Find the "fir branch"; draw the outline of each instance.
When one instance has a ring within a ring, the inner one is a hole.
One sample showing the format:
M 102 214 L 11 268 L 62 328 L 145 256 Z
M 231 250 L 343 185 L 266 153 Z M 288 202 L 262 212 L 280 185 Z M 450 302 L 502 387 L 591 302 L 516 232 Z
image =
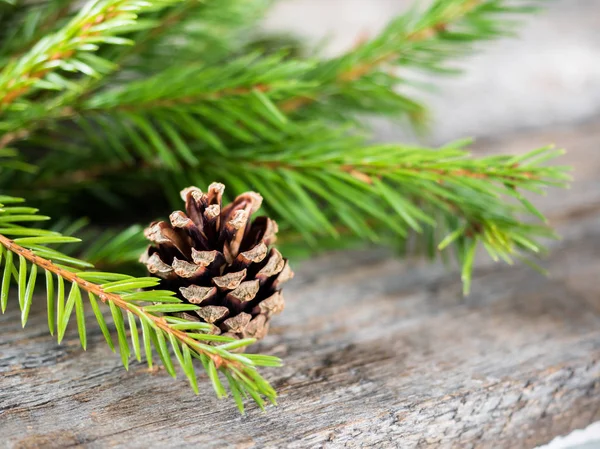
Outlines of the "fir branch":
M 168 346 L 171 346 L 182 369 L 196 394 L 198 389 L 192 358 L 200 359 L 218 396 L 223 397 L 227 395 L 218 375 L 219 371 L 225 375 L 240 411 L 245 411 L 239 391 L 253 398 L 260 407 L 264 406 L 263 396 L 274 404 L 276 393 L 256 371 L 256 366 L 279 366 L 278 358 L 252 354 L 238 355 L 231 351 L 253 343 L 254 339 L 235 340 L 212 333 L 212 325 L 169 316 L 162 316 L 162 313 L 183 313 L 198 307 L 183 303 L 171 291 L 151 290 L 160 281 L 156 278 L 137 278 L 120 274 L 84 271 L 80 269 L 92 267 L 89 263 L 67 256 L 45 245 L 79 241 L 56 232 L 26 227 L 21 224 L 48 218 L 36 215 L 37 209 L 12 205 L 22 201 L 17 198 L 2 196 L 0 200 L 4 205 L 0 211 L 0 259 L 3 267 L 0 291 L 0 306 L 3 314 L 7 307 L 11 278 L 16 279 L 22 324 L 26 324 L 33 300 L 38 269 L 45 271 L 49 328 L 51 333 L 57 332 L 59 344 L 63 338 L 71 315 L 75 311 L 80 340 L 85 350 L 87 342 L 85 317 L 83 311 L 82 292 L 87 292 L 98 323 L 110 347 L 115 349 L 105 321 L 98 305 L 98 299 L 109 306 L 118 334 L 118 345 L 124 367 L 128 369 L 131 349 L 139 362 L 141 358 L 140 328 L 148 365 L 152 367 L 151 343 L 153 344 L 168 372 L 175 378 L 175 373 Z M 131 348 L 126 339 L 125 314 L 131 334 Z M 65 282 L 70 284 L 68 295 L 65 289 Z M 58 290 L 54 289 L 56 279 Z
M 543 163 L 563 153 L 552 148 L 543 148 L 521 156 L 496 156 L 476 159 L 463 149 L 464 141 L 435 150 L 387 145 L 364 147 L 352 140 L 328 145 L 321 134 L 312 146 L 288 144 L 283 152 L 277 147 L 239 150 L 234 161 L 213 157 L 211 172 L 242 191 L 249 186 L 254 186 L 266 194 L 268 208 L 301 234 L 306 242 L 314 242 L 320 236 L 340 237 L 335 223 L 341 223 L 360 237 L 379 241 L 385 228 L 405 241 L 412 231 L 436 240 L 440 250 L 452 245 L 462 265 L 466 294 L 469 289 L 473 254 L 480 243 L 494 260 L 502 259 L 512 264 L 512 258 L 543 251 L 539 238 L 553 238 L 554 234 L 548 226 L 527 223 L 530 218 L 546 219 L 529 201 L 523 192 L 542 193 L 547 186 L 563 186 L 569 178 L 566 167 L 546 167 Z M 171 174 L 167 182 L 194 183 L 204 179 L 205 173 L 197 171 L 199 177 Z
M 219 66 L 209 67 L 199 64 L 169 69 L 146 79 L 128 83 L 126 90 L 118 87 L 100 92 L 76 105 L 73 111 L 73 121 L 66 124 L 70 129 L 75 124 L 84 135 L 82 140 L 97 141 L 102 133 L 112 136 L 104 150 L 114 150 L 114 158 L 132 163 L 138 157 L 146 164 L 153 165 L 161 164 L 170 169 L 179 170 L 183 165 L 196 166 L 199 162 L 188 142 L 203 141 L 208 149 L 227 155 L 228 147 L 238 142 L 278 141 L 295 130 L 295 124 L 289 122 L 273 103 L 279 99 L 303 92 L 313 87 L 297 81 L 313 65 L 298 61 L 285 61 L 283 53 L 262 57 L 254 52 Z M 73 140 L 72 130 L 68 137 Z
M 6 18 L 1 13 L 0 24 L 0 66 L 4 66 L 11 57 L 19 57 L 32 48 L 36 42 L 43 38 L 46 34 L 54 32 L 63 25 L 68 16 L 72 14 L 75 6 L 71 0 L 52 0 L 39 2 L 16 2 L 10 9 Z
M 64 70 L 81 72 L 91 76 L 98 72 L 80 59 L 74 58 L 77 52 L 79 56 L 88 50 L 97 51 L 97 43 L 126 43 L 100 34 L 103 30 L 117 22 L 131 23 L 132 16 L 129 11 L 130 7 L 136 5 L 139 9 L 139 2 L 126 2 L 119 0 L 111 1 L 91 2 L 65 27 L 57 33 L 47 36 L 39 42 L 26 55 L 16 58 L 4 68 L 0 74 L 0 95 L 2 99 L 0 103 L 4 109 L 19 97 L 27 94 L 34 85 L 40 86 L 39 80 L 47 76 L 54 68 L 60 68 Z M 41 84 L 41 88 L 52 89 L 60 89 L 65 87 L 66 81 L 60 82 L 47 81 L 48 84 Z
M 100 89 L 85 89 L 89 95 L 76 95 L 54 118 L 50 137 L 46 131 L 28 134 L 25 144 L 35 146 L 43 156 L 39 159 L 40 175 L 5 174 L 4 185 L 18 186 L 46 202 L 56 204 L 56 190 L 65 189 L 64 199 L 83 189 L 114 207 L 121 206 L 160 184 L 166 193 L 188 184 L 206 184 L 201 178 L 221 178 L 239 190 L 261 187 L 270 196 L 284 227 L 300 229 L 308 243 L 328 233 L 335 238 L 339 226 L 350 228 L 357 235 L 376 241 L 381 230 L 391 231 L 404 242 L 413 231 L 429 236 L 429 228 L 438 220 L 435 238 L 442 242 L 444 235 L 458 235 L 451 243 L 456 248 L 500 226 L 504 235 L 491 246 L 503 256 L 520 249 L 540 249 L 528 237 L 550 233 L 545 227 L 526 228 L 517 214 L 540 215 L 520 194 L 522 188 L 540 189 L 564 178 L 558 170 L 527 172 L 499 160 L 476 161 L 455 148 L 432 153 L 429 149 L 398 146 L 365 147 L 364 138 L 355 140 L 312 122 L 351 121 L 358 112 L 422 114 L 422 106 L 393 90 L 402 79 L 383 70 L 392 66 L 430 71 L 446 70 L 446 62 L 469 51 L 469 43 L 504 35 L 510 27 L 504 19 L 504 13 L 528 12 L 528 2 L 503 0 L 437 0 L 424 10 L 417 8 L 393 21 L 380 35 L 340 57 L 324 61 L 293 59 L 284 53 L 248 55 L 157 70 L 143 79 L 112 79 L 113 85 L 102 84 Z M 148 24 L 135 24 L 143 29 L 137 36 L 143 39 L 180 10 L 175 8 L 158 11 Z M 287 118 L 282 112 L 288 102 L 300 101 Z M 518 199 L 520 206 L 516 208 L 504 201 L 507 195 Z M 8 143 L 19 140 L 15 133 L 4 138 Z M 360 212 L 351 206 L 360 198 Z M 486 236 L 484 245 L 494 239 Z
M 391 145 L 365 146 L 363 139 L 317 125 L 311 125 L 272 146 L 262 144 L 232 149 L 229 155 L 208 154 L 191 144 L 191 150 L 198 160 L 197 166 L 184 172 L 168 170 L 161 163 L 146 165 L 144 169 L 127 175 L 130 183 L 159 187 L 161 195 L 169 195 L 177 205 L 180 197 L 175 186 L 206 183 L 207 179 L 216 177 L 232 186 L 238 193 L 253 188 L 266 192 L 268 213 L 278 218 L 284 230 L 297 232 L 315 249 L 326 237 L 345 241 L 348 230 L 364 240 L 381 241 L 389 233 L 398 241 L 407 242 L 413 233 L 417 233 L 424 249 L 433 257 L 437 254 L 436 247 L 453 249 L 464 269 L 465 289 L 469 287 L 471 263 L 468 258 L 476 245 L 483 245 L 492 258 L 512 262 L 512 258 L 543 251 L 539 238 L 552 238 L 555 234 L 545 225 L 528 224 L 531 218 L 544 219 L 543 215 L 527 200 L 524 192 L 542 193 L 547 186 L 561 186 L 569 179 L 563 167 L 547 167 L 542 164 L 562 153 L 558 150 L 543 148 L 520 157 L 498 156 L 474 159 L 464 148 L 467 142 L 460 142 L 437 149 Z M 76 181 L 77 189 L 104 185 L 108 189 L 115 184 L 115 167 L 90 166 L 87 170 L 77 172 L 77 180 L 70 179 L 68 172 L 53 175 L 67 182 Z M 31 183 L 33 190 L 39 190 L 35 183 Z
M 215 65 L 205 63 L 160 70 L 156 75 L 128 84 L 126 93 L 121 82 L 105 91 L 92 83 L 80 88 L 91 95 L 80 97 L 74 105 L 70 100 L 51 116 L 44 112 L 46 121 L 72 117 L 77 125 L 130 139 L 138 154 L 148 162 L 158 156 L 167 167 L 178 170 L 182 163 L 195 165 L 185 138 L 201 139 L 212 149 L 224 152 L 229 138 L 239 142 L 274 141 L 280 138 L 285 114 L 300 113 L 300 118 L 325 117 L 331 120 L 353 120 L 355 112 L 375 112 L 394 115 L 405 113 L 419 122 L 426 114 L 421 104 L 394 89 L 404 81 L 396 75 L 380 70 L 386 64 L 414 67 L 426 70 L 441 70 L 444 60 L 464 54 L 464 42 L 488 39 L 506 34 L 505 23 L 495 17 L 501 14 L 529 11 L 526 7 L 511 6 L 512 2 L 504 0 L 471 1 L 467 0 L 438 0 L 424 13 L 416 9 L 397 19 L 376 38 L 340 57 L 325 61 L 305 60 L 284 60 L 284 53 L 263 57 L 253 54 Z M 141 41 L 132 49 L 148 44 L 149 34 L 162 28 L 179 9 L 166 9 L 158 21 L 151 20 L 135 26 L 144 29 L 136 35 Z M 183 120 L 177 117 L 161 131 L 169 135 L 162 137 L 149 131 L 175 114 L 184 114 Z M 191 34 L 186 42 L 197 47 L 199 42 Z M 169 59 L 177 58 L 178 50 L 169 48 Z M 238 127 L 235 120 L 242 120 L 247 131 Z M 189 1 L 179 7 L 188 8 L 196 3 Z M 168 55 L 164 55 L 151 60 L 164 61 Z M 226 5 L 214 8 L 218 11 L 228 10 Z M 126 157 L 120 148 L 115 157 Z M 152 152 L 144 151 L 143 146 L 154 148 Z M 144 73 L 155 72 L 144 66 Z M 216 125 L 219 129 L 217 134 L 212 129 Z M 234 6 L 239 0 L 231 0 Z
M 140 0 L 89 0 L 68 23 L 59 30 L 43 37 L 26 54 L 13 56 L 0 72 L 0 131 L 13 132 L 20 130 L 42 118 L 47 119 L 53 115 L 48 113 L 58 109 L 58 117 L 64 116 L 65 98 L 55 94 L 41 107 L 26 101 L 28 97 L 51 91 L 68 91 L 70 95 L 80 94 L 80 86 L 65 74 L 79 74 L 85 77 L 99 78 L 116 69 L 113 63 L 94 54 L 104 45 L 129 45 L 131 41 L 120 36 L 136 24 L 137 17 L 136 12 L 168 6 L 180 0 L 153 0 L 149 2 Z
M 447 67 L 447 62 L 473 52 L 472 43 L 500 38 L 511 34 L 514 23 L 505 20 L 506 15 L 529 13 L 536 11 L 535 5 L 540 0 L 436 0 L 424 10 L 417 5 L 405 14 L 396 18 L 375 38 L 363 42 L 355 48 L 339 57 L 324 61 L 303 79 L 307 81 L 319 80 L 321 88 L 308 95 L 295 97 L 278 104 L 282 111 L 291 114 L 313 105 L 316 113 L 339 110 L 393 114 L 408 113 L 413 119 L 420 120 L 426 115 L 423 106 L 398 92 L 397 88 L 405 84 L 405 78 L 387 69 L 404 69 L 438 73 L 456 73 Z

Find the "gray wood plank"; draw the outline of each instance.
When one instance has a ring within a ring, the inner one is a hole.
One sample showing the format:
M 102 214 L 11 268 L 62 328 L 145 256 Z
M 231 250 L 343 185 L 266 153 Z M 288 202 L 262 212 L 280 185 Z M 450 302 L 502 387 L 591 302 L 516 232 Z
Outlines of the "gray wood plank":
M 216 400 L 204 375 L 200 378 L 201 396 L 194 396 L 182 375 L 174 382 L 162 369 L 149 373 L 144 365 L 136 363 L 125 373 L 117 356 L 110 352 L 95 325 L 89 325 L 88 352 L 80 350 L 76 329 L 71 327 L 62 346 L 47 335 L 43 298 L 37 298 L 29 325 L 21 330 L 15 300 L 9 306 L 9 312 L 0 318 L 0 446 L 15 448 L 55 447 L 120 448 L 175 447 L 236 447 L 243 448 L 284 447 L 388 447 L 529 448 L 600 418 L 600 192 L 599 123 L 591 123 L 577 127 L 525 134 L 480 144 L 480 153 L 519 152 L 553 140 L 572 149 L 565 161 L 574 166 L 577 179 L 570 191 L 556 191 L 540 202 L 565 237 L 552 245 L 552 252 L 544 264 L 551 271 L 547 279 L 521 266 L 509 267 L 482 259 L 476 270 L 472 295 L 462 299 L 458 273 L 417 261 L 398 261 L 383 249 L 327 254 L 297 267 L 297 276 L 286 292 L 287 308 L 258 350 L 283 357 L 286 367 L 263 371 L 280 393 L 279 407 L 269 407 L 265 414 L 250 405 L 247 416 L 241 418 L 232 402 Z

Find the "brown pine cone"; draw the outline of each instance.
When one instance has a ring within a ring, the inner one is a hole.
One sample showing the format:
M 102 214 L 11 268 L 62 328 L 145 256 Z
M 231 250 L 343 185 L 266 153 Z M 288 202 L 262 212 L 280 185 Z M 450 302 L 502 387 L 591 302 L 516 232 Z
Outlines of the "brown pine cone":
M 229 205 L 222 207 L 221 202 L 225 185 L 213 182 L 206 193 L 195 187 L 186 188 L 180 193 L 185 202 L 186 212 L 177 211 L 170 214 L 170 222 L 154 222 L 145 231 L 145 235 L 152 243 L 141 259 L 147 266 L 150 273 L 162 279 L 161 288 L 176 291 L 178 296 L 186 302 L 200 306 L 199 310 L 185 314 L 185 317 L 213 324 L 215 332 L 239 338 L 262 338 L 267 334 L 270 318 L 284 309 L 284 302 L 280 286 L 294 276 L 289 264 L 277 249 L 269 248 L 275 241 L 278 228 L 276 222 L 265 216 L 258 217 L 251 223 L 251 215 L 261 207 L 262 197 L 254 192 L 247 192 L 240 195 Z

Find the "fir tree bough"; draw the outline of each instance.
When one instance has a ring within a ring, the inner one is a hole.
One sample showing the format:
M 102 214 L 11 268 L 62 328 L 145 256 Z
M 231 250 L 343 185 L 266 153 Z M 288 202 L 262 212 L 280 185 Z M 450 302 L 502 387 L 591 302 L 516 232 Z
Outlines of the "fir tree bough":
M 391 244 L 406 251 L 412 246 L 431 256 L 454 254 L 461 266 L 465 292 L 469 289 L 475 253 L 481 245 L 493 259 L 509 262 L 543 251 L 542 240 L 555 236 L 528 197 L 550 186 L 563 186 L 569 178 L 564 167 L 545 165 L 561 153 L 548 146 L 520 156 L 473 157 L 465 140 L 437 148 L 371 142 L 365 116 L 376 115 L 427 126 L 426 108 L 410 94 L 414 75 L 454 73 L 453 61 L 470 53 L 478 43 L 513 33 L 515 17 L 535 11 L 541 0 L 437 0 L 417 3 L 378 34 L 335 58 L 323 58 L 296 40 L 258 33 L 256 23 L 273 2 L 269 0 L 39 0 L 0 0 L 0 203 L 1 305 L 4 312 L 14 285 L 24 325 L 34 302 L 34 288 L 41 290 L 45 276 L 49 329 L 61 339 L 74 312 L 82 345 L 86 346 L 85 302 L 89 302 L 108 344 L 115 349 L 101 308 L 107 305 L 116 329 L 117 345 L 126 368 L 131 354 L 140 360 L 142 347 L 151 366 L 153 346 L 170 374 L 175 375 L 172 353 L 197 391 L 193 360 L 199 358 L 219 397 L 226 394 L 218 373 L 222 374 L 241 411 L 243 397 L 274 401 L 275 393 L 255 368 L 280 364 L 275 357 L 231 352 L 253 342 L 249 339 L 236 341 L 211 334 L 209 325 L 163 315 L 196 307 L 181 302 L 174 292 L 155 290 L 156 278 L 135 277 L 138 257 L 145 245 L 141 227 L 178 203 L 181 188 L 219 181 L 228 184 L 232 197 L 247 190 L 259 190 L 265 198 L 264 209 L 279 222 L 286 254 L 347 246 L 357 240 Z M 48 218 L 37 215 L 37 207 L 59 220 L 48 227 L 34 228 L 29 224 Z M 91 271 L 92 264 L 118 273 Z M 34 207 L 20 205 L 22 196 Z
M 3 264 L 0 306 L 5 313 L 12 280 L 17 287 L 22 326 L 26 324 L 32 304 L 38 272 L 45 275 L 45 287 L 47 298 L 48 325 L 51 335 L 56 332 L 59 344 L 64 337 L 68 323 L 74 311 L 81 345 L 85 350 L 87 343 L 83 298 L 85 294 L 109 347 L 115 352 L 115 347 L 99 304 L 108 305 L 117 333 L 117 343 L 123 364 L 127 370 L 132 354 L 140 362 L 143 349 L 149 368 L 153 367 L 152 352 L 153 346 L 168 373 L 175 378 L 175 371 L 169 347 L 197 395 L 198 389 L 193 359 L 199 359 L 207 373 L 218 397 L 226 396 L 226 391 L 217 372 L 223 373 L 240 411 L 244 411 L 242 396 L 251 397 L 263 408 L 265 398 L 275 403 L 275 392 L 256 370 L 256 366 L 278 366 L 281 362 L 275 357 L 252 354 L 238 355 L 230 351 L 252 344 L 254 339 L 236 340 L 226 336 L 214 335 L 210 324 L 161 315 L 165 313 L 187 312 L 199 309 L 198 305 L 184 304 L 172 291 L 149 290 L 160 282 L 154 277 L 135 277 L 122 274 L 81 270 L 92 267 L 89 263 L 67 256 L 46 246 L 52 244 L 74 242 L 80 240 L 57 232 L 21 226 L 23 223 L 43 220 L 47 217 L 36 215 L 37 209 L 15 205 L 21 203 L 22 199 L 5 196 L 0 198 L 2 204 L 0 211 L 0 255 Z M 126 334 L 128 328 L 130 335 L 130 343 Z

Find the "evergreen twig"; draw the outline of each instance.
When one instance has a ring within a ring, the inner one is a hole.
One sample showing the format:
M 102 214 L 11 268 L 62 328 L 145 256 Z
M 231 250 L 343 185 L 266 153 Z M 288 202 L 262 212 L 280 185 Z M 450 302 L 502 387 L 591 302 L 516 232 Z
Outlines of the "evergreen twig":
M 246 393 L 262 408 L 264 404 L 263 397 L 275 404 L 276 393 L 256 370 L 256 366 L 278 366 L 281 362 L 275 357 L 251 354 L 236 354 L 230 351 L 252 344 L 254 339 L 237 340 L 212 333 L 213 325 L 174 317 L 170 315 L 197 309 L 194 305 L 184 304 L 170 291 L 152 290 L 158 283 L 158 278 L 137 278 L 123 274 L 85 271 L 81 268 L 92 268 L 91 264 L 68 256 L 50 248 L 46 245 L 80 241 L 56 232 L 22 226 L 25 223 L 42 220 L 48 217 L 36 215 L 37 209 L 13 205 L 23 200 L 4 196 L 0 200 L 5 205 L 0 205 L 0 259 L 4 268 L 0 289 L 0 306 L 3 314 L 7 308 L 9 290 L 13 276 L 18 290 L 22 326 L 26 324 L 34 299 L 38 269 L 45 271 L 49 330 L 52 334 L 57 333 L 59 344 L 63 338 L 71 315 L 75 311 L 81 345 L 85 350 L 87 341 L 82 292 L 87 292 L 98 323 L 110 347 L 114 350 L 114 345 L 97 300 L 109 306 L 118 334 L 117 344 L 124 365 L 127 370 L 131 353 L 140 361 L 143 343 L 149 368 L 153 364 L 151 350 L 153 344 L 166 369 L 172 376 L 176 375 L 168 348 L 170 346 L 196 394 L 199 392 L 192 358 L 199 359 L 206 370 L 218 397 L 228 395 L 216 372 L 224 373 L 232 391 Z M 238 394 L 233 394 L 241 413 L 245 408 Z M 125 327 L 129 327 L 131 343 L 127 342 Z

